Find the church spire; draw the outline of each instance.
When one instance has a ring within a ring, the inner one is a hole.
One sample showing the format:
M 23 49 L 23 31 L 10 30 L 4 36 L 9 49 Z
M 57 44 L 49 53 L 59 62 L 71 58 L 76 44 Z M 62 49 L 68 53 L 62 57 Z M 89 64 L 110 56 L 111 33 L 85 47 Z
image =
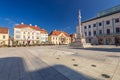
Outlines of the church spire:
M 78 17 L 79 25 L 81 25 L 81 12 L 79 8 Z

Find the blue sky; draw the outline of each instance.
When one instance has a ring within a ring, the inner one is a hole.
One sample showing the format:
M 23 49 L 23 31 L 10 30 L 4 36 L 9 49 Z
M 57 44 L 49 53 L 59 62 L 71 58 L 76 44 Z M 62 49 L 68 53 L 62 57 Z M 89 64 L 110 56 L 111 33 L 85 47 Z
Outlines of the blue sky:
M 0 26 L 3 27 L 8 27 L 10 30 L 10 35 L 13 35 L 13 29 L 15 25 L 15 24 L 19 24 L 19 23 L 23 22 L 26 24 L 31 24 L 40 26 L 40 27 L 45 29 L 50 33 L 53 29 L 65 31 L 69 33 L 75 33 L 76 29 L 78 13 L 79 8 L 81 11 L 82 17 L 82 21 L 90 18 L 95 16 L 96 14 L 102 10 L 108 9 L 109 8 L 113 6 L 119 5 L 120 4 L 120 0 L 0 0 Z

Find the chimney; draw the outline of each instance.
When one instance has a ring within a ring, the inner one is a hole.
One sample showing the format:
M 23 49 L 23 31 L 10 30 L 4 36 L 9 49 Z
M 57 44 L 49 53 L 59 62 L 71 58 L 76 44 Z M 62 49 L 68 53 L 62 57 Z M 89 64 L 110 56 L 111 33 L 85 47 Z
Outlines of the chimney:
M 32 24 L 29 24 L 29 26 L 32 26 Z
M 37 25 L 34 26 L 37 27 Z
M 21 24 L 24 24 L 22 21 Z

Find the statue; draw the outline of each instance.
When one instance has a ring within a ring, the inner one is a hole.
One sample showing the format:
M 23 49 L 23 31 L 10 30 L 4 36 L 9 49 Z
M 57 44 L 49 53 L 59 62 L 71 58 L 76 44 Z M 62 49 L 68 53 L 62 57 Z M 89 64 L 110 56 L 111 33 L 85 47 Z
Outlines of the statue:
M 71 43 L 70 46 L 70 47 L 79 48 L 83 48 L 90 47 L 92 45 L 90 43 L 86 43 L 85 36 L 82 31 L 81 20 L 81 13 L 79 9 L 78 18 L 78 26 L 76 28 L 77 37 L 75 41 L 76 42 Z

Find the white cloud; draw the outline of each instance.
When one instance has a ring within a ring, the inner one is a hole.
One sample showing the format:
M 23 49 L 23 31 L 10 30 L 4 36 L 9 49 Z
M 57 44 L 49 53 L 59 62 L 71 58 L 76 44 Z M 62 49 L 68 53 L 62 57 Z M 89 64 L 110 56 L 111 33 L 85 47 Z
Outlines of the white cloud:
M 8 24 L 13 25 L 17 24 L 17 22 L 9 18 L 6 18 L 3 20 L 7 21 Z

